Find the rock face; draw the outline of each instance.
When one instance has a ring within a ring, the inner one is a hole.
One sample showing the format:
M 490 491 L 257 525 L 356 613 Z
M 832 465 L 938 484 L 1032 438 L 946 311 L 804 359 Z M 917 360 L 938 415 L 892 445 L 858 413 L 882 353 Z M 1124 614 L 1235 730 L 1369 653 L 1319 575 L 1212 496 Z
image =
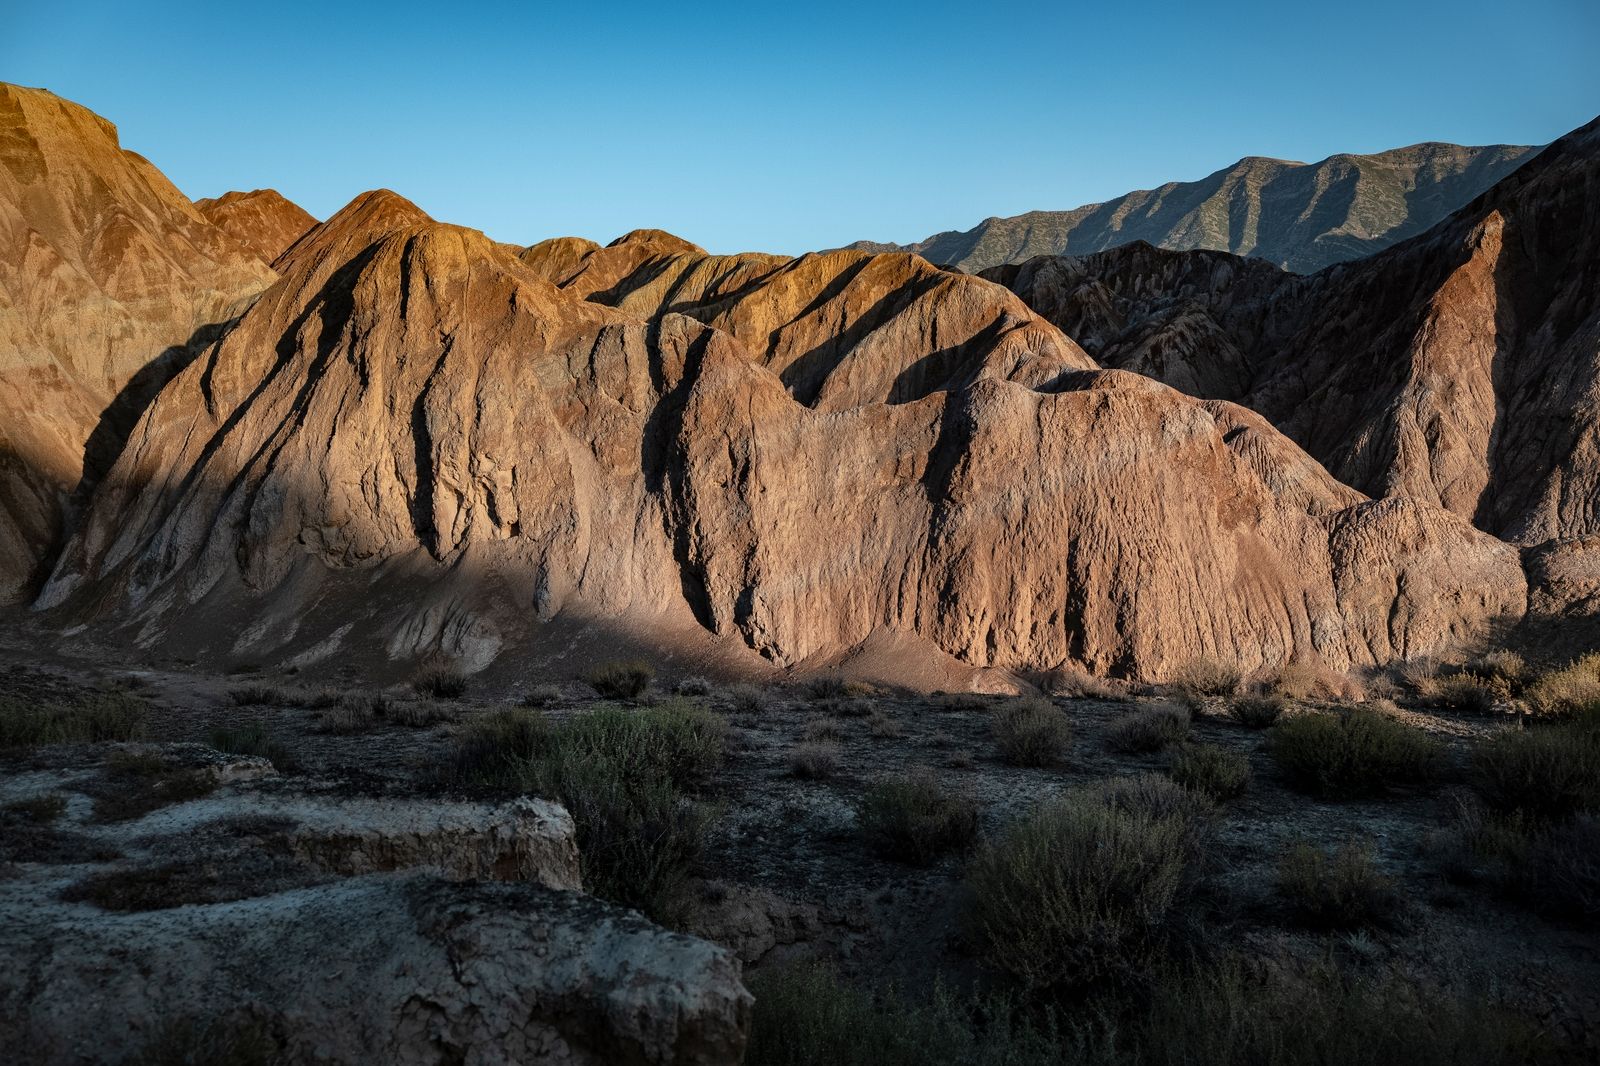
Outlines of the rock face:
M 313 216 L 272 189 L 260 189 L 247 192 L 231 191 L 218 198 L 207 198 L 195 201 L 195 206 L 207 219 L 264 262 L 270 264 L 318 222 Z
M 1479 147 L 1426 143 L 1371 155 L 1338 154 L 1313 165 L 1251 156 L 1196 182 L 1172 183 L 1068 211 L 1037 211 L 1007 218 L 990 218 L 971 230 L 945 232 L 906 247 L 862 242 L 851 247 L 879 251 L 913 251 L 931 260 L 974 272 L 1043 255 L 1084 255 L 1140 240 L 1167 249 L 1213 249 L 1254 257 L 1302 274 L 1371 254 L 1420 233 L 1470 201 L 1526 161 L 1538 149 L 1503 145 Z
M 275 277 L 270 269 L 212 224 L 145 159 L 120 147 L 114 125 L 47 92 L 0 83 L 0 602 L 16 600 L 32 589 L 36 570 L 62 535 L 64 506 L 74 488 L 107 470 L 144 403 L 189 357 L 208 326 L 229 320 Z
M 1172 253 L 1136 245 L 1076 260 L 1044 259 L 991 272 L 1108 365 L 1140 371 L 1203 395 L 1239 402 L 1259 412 L 1326 465 L 1336 478 L 1374 496 L 1404 496 L 1433 502 L 1508 540 L 1524 544 L 1600 533 L 1600 206 L 1600 121 L 1573 132 L 1431 231 L 1376 256 L 1300 278 L 1219 253 Z
M 1002 287 L 903 255 L 711 256 L 664 233 L 636 233 L 607 248 L 545 245 L 514 255 L 475 232 L 434 222 L 392 192 L 364 194 L 278 260 L 283 276 L 218 343 L 168 385 L 146 413 L 41 597 L 39 606 L 107 610 L 150 640 L 213 640 L 240 627 L 196 624 L 225 603 L 286 620 L 283 641 L 321 642 L 374 595 L 397 599 L 369 629 L 393 657 L 442 649 L 478 664 L 562 613 L 686 620 L 782 664 L 836 657 L 879 633 L 917 634 L 970 665 L 1044 669 L 1066 662 L 1142 678 L 1162 677 L 1195 655 L 1217 655 L 1251 666 L 1309 656 L 1340 667 L 1426 653 L 1524 610 L 1527 593 L 1516 551 L 1433 506 L 1404 500 L 1373 503 L 1338 483 L 1262 419 L 1226 403 L 1202 403 L 1136 374 L 1104 370 Z M 326 630 L 299 623 L 313 602 L 326 612 Z

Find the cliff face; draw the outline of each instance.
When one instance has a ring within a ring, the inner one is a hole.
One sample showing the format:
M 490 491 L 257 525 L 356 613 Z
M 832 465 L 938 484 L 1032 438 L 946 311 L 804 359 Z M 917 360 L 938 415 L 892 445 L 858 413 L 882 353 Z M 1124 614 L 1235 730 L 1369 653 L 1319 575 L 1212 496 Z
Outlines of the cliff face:
M 1425 231 L 1512 172 L 1538 149 L 1503 145 L 1476 147 L 1428 143 L 1370 155 L 1338 154 L 1313 165 L 1251 156 L 1195 182 L 1175 182 L 1067 211 L 1036 211 L 1006 218 L 990 218 L 971 230 L 946 232 L 907 246 L 861 242 L 852 248 L 911 251 L 937 262 L 975 272 L 1044 255 L 1084 255 L 1139 241 L 1172 250 L 1211 249 L 1256 258 L 1302 274 L 1366 256 Z
M 1216 252 L 1171 253 L 1137 245 L 1079 259 L 1046 258 L 986 274 L 1003 282 L 1107 365 L 1137 370 L 1198 393 L 1245 404 L 1268 418 L 1347 483 L 1375 496 L 1405 495 L 1438 504 L 1506 539 L 1523 544 L 1600 532 L 1600 210 L 1600 125 L 1597 121 L 1574 132 L 1431 231 L 1381 254 L 1302 279 Z
M 109 466 L 144 402 L 191 353 L 190 345 L 207 326 L 229 319 L 276 277 L 267 266 L 210 223 L 145 159 L 120 147 L 114 126 L 87 110 L 44 91 L 0 84 L 0 603 L 27 595 L 39 566 L 60 537 L 69 494 L 82 482 L 91 482 Z
M 327 575 L 370 572 L 373 592 L 399 573 L 419 591 L 374 623 L 391 654 L 490 655 L 561 614 L 685 620 L 782 664 L 840 654 L 879 632 L 910 633 L 973 666 L 1048 667 L 1062 662 L 1156 678 L 1195 655 L 1216 654 L 1250 666 L 1315 655 L 1337 667 L 1423 653 L 1525 609 L 1526 589 L 1516 551 L 1433 506 L 1402 500 L 1374 503 L 1340 484 L 1260 418 L 1230 404 L 1200 402 L 1141 376 L 1103 369 L 1002 287 L 900 254 L 717 258 L 663 233 L 632 234 L 608 248 L 546 245 L 515 254 L 472 231 L 437 223 L 391 192 L 360 197 L 278 260 L 285 276 L 152 403 L 41 598 L 41 606 L 95 605 L 152 639 L 221 598 L 260 606 L 267 642 L 339 639 L 290 625 L 313 600 L 333 624 L 358 616 L 363 604 Z

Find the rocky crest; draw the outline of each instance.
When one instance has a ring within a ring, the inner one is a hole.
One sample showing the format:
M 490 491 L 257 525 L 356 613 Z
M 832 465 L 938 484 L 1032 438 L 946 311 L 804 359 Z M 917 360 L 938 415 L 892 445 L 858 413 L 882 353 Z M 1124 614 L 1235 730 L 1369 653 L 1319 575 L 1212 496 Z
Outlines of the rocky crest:
M 194 205 L 207 219 L 269 265 L 318 222 L 313 216 L 272 189 L 259 189 L 248 192 L 232 191 L 220 197 L 196 200 Z
M 145 159 L 120 147 L 115 126 L 89 111 L 42 90 L 0 84 L 0 603 L 28 595 L 37 568 L 63 534 L 63 514 L 70 494 L 82 483 L 91 483 L 109 467 L 144 403 L 189 358 L 210 327 L 232 317 L 275 278 L 270 268 L 213 225 Z
M 969 231 L 949 231 L 907 246 L 861 242 L 851 247 L 879 251 L 908 251 L 973 272 L 1044 255 L 1084 255 L 1140 240 L 1167 249 L 1212 249 L 1260 259 L 1302 274 L 1367 255 L 1423 232 L 1520 166 L 1538 149 L 1503 145 L 1480 147 L 1427 143 L 1370 155 L 1339 154 L 1313 164 L 1249 156 L 1196 182 L 1176 182 L 1068 211 L 1036 211 L 1008 218 L 990 218 Z
M 1524 167 L 1426 234 L 1373 257 L 1302 278 L 1221 253 L 1160 251 L 1140 244 L 1078 259 L 1046 258 L 985 274 L 1007 285 L 1107 365 L 1139 371 L 1195 393 L 1239 402 L 1263 415 L 1325 464 L 1335 477 L 1373 496 L 1401 495 L 1433 502 L 1504 538 L 1522 544 L 1600 532 L 1600 222 L 1600 124 L 1598 120 L 1557 141 Z

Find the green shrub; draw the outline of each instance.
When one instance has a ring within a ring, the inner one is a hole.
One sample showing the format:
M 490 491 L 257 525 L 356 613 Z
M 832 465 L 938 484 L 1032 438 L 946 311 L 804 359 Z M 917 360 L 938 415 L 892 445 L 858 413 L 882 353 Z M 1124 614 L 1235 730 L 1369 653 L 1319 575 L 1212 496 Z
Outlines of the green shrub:
M 209 746 L 220 752 L 266 758 L 279 772 L 294 772 L 298 763 L 286 747 L 271 736 L 264 722 L 256 721 L 229 726 L 222 726 L 212 729 L 208 735 Z
M 1349 796 L 1375 793 L 1391 785 L 1422 783 L 1432 778 L 1440 765 L 1444 745 L 1424 732 L 1364 707 L 1345 712 L 1307 714 L 1285 719 L 1271 729 L 1268 750 L 1292 787 L 1324 796 Z
M 1535 726 L 1526 730 L 1505 730 L 1478 744 L 1473 751 L 1473 781 L 1478 792 L 1490 809 L 1503 813 L 1519 813 L 1538 820 L 1559 819 L 1578 812 L 1600 810 L 1600 725 L 1585 718 L 1577 721 Z
M 690 794 L 723 760 L 727 723 L 697 704 L 676 698 L 650 708 L 601 707 L 554 724 L 528 709 L 503 709 L 471 722 L 458 739 L 447 770 L 451 779 L 520 789 L 559 800 L 573 816 L 588 891 L 663 919 L 673 912 L 688 874 L 702 850 L 712 815 Z
M 969 926 L 981 959 L 1032 988 L 1085 984 L 1147 965 L 1185 877 L 1191 843 L 1191 827 L 1183 816 L 1157 813 L 1107 802 L 1091 790 L 1080 790 L 1045 804 L 1011 826 L 996 843 L 982 850 L 969 868 Z
M 446 659 L 435 658 L 424 662 L 410 682 L 412 690 L 419 695 L 436 699 L 458 699 L 465 695 L 468 687 L 467 675 L 456 664 Z
M 1173 780 L 1183 787 L 1203 794 L 1215 800 L 1230 799 L 1242 794 L 1248 787 L 1251 775 L 1248 757 L 1242 753 L 1230 751 L 1218 745 L 1188 743 L 1180 746 L 1173 760 L 1170 770 Z
M 1051 701 L 1036 697 L 1024 697 L 1007 702 L 995 709 L 992 720 L 992 730 L 1002 761 L 1013 766 L 1040 767 L 1052 766 L 1060 762 L 1071 742 L 1071 728 L 1069 720 Z
M 1286 710 L 1286 701 L 1280 696 L 1269 694 L 1262 694 L 1237 698 L 1229 703 L 1229 714 L 1238 722 L 1250 729 L 1265 729 L 1275 724 Z
M 135 740 L 143 735 L 146 709 L 141 699 L 126 693 L 84 693 L 72 699 L 36 702 L 19 697 L 0 697 L 0 749 L 59 743 L 92 743 Z
M 1161 750 L 1186 738 L 1190 729 L 1190 715 L 1177 705 L 1166 704 L 1136 710 L 1115 719 L 1107 727 L 1105 737 L 1107 745 L 1113 750 L 1128 753 L 1147 753 Z
M 1593 652 L 1583 656 L 1561 669 L 1546 673 L 1535 680 L 1527 688 L 1524 697 L 1529 707 L 1537 714 L 1551 716 L 1566 716 L 1600 710 L 1600 652 Z
M 856 805 L 858 825 L 876 852 L 886 858 L 915 865 L 929 865 L 950 851 L 966 847 L 976 838 L 979 823 L 977 803 L 924 772 L 882 778 L 870 785 Z
M 1370 842 L 1351 840 L 1341 844 L 1331 853 L 1307 843 L 1297 843 L 1283 856 L 1278 873 L 1279 892 L 1298 916 L 1309 925 L 1328 929 L 1351 929 L 1390 922 L 1398 908 L 1399 900 L 1390 881 L 1378 870 Z
M 582 677 L 600 696 L 611 699 L 635 699 L 644 694 L 655 676 L 655 670 L 642 660 L 606 662 L 591 669 Z

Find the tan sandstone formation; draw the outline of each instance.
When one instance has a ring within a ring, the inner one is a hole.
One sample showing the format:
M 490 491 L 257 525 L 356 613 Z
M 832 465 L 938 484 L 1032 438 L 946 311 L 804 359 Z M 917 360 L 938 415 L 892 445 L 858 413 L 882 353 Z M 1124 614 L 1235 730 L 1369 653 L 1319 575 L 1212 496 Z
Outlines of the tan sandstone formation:
M 0 603 L 28 594 L 37 568 L 62 536 L 63 510 L 73 489 L 108 468 L 144 402 L 192 355 L 190 346 L 208 326 L 230 319 L 275 277 L 267 266 L 214 226 L 144 158 L 119 146 L 115 126 L 85 109 L 41 90 L 0 84 Z
M 398 195 L 368 193 L 303 238 L 277 262 L 284 275 L 217 345 L 175 379 L 150 407 L 41 598 L 39 606 L 111 611 L 144 640 L 197 641 L 201 654 L 224 654 L 236 628 L 202 623 L 244 603 L 276 634 L 275 653 L 341 640 L 381 645 L 391 657 L 446 650 L 478 666 L 564 613 L 688 621 L 780 664 L 828 660 L 881 633 L 914 633 L 971 666 L 1030 669 L 1072 662 L 1096 671 L 1157 679 L 1197 655 L 1218 655 L 1251 667 L 1311 656 L 1338 668 L 1427 653 L 1525 610 L 1526 590 L 1516 551 L 1433 506 L 1411 501 L 1366 502 L 1249 411 L 1196 401 L 1139 375 L 1105 370 L 1001 287 L 903 255 L 711 256 L 660 233 L 633 234 L 607 249 L 542 245 L 517 257 L 475 232 L 433 222 Z M 376 600 L 387 604 L 352 634 L 349 621 Z
M 217 198 L 206 198 L 195 201 L 195 206 L 211 223 L 224 231 L 238 243 L 269 265 L 318 222 L 313 216 L 272 189 L 259 189 L 248 192 L 231 191 Z
M 1216 252 L 1167 252 L 1135 245 L 1080 259 L 1042 259 L 990 272 L 1105 363 L 1158 376 L 1176 386 L 1246 405 L 1268 418 L 1343 481 L 1374 496 L 1406 496 L 1435 503 L 1510 541 L 1523 544 L 1600 533 L 1600 217 L 1600 125 L 1598 120 L 1563 138 L 1428 233 L 1373 257 L 1300 278 Z

